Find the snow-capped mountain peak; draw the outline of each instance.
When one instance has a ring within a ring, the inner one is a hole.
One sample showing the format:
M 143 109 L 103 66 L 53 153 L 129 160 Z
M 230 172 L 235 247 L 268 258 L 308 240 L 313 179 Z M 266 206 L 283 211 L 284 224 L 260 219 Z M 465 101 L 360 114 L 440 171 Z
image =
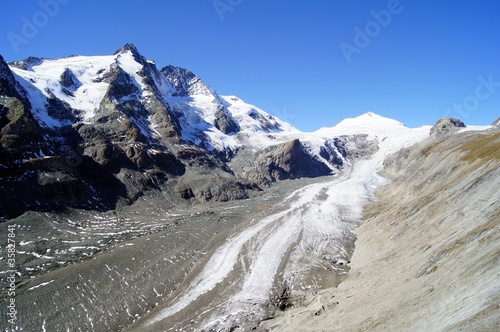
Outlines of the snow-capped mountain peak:
M 88 121 L 93 118 L 109 88 L 112 72 L 118 67 L 126 73 L 140 90 L 139 95 L 141 95 L 143 90 L 147 92 L 145 80 L 140 74 L 146 62 L 133 44 L 126 44 L 113 55 L 107 56 L 74 56 L 57 59 L 46 59 L 31 57 L 25 60 L 11 63 L 10 67 L 27 93 L 33 104 L 33 111 L 36 118 L 45 126 L 54 128 L 72 124 L 75 121 L 81 120 Z M 52 110 L 54 101 L 61 101 L 72 113 L 63 118 L 56 116 Z M 170 90 L 163 86 L 163 90 Z
M 127 43 L 122 47 L 115 52 L 114 55 L 118 55 L 126 53 L 130 53 L 133 57 L 134 61 L 140 64 L 144 64 L 145 60 L 145 59 L 139 52 L 135 45 L 131 43 Z
M 56 119 L 50 111 L 50 100 L 59 100 L 75 110 L 75 115 L 80 114 L 84 120 L 90 119 L 94 114 L 106 92 L 108 84 L 98 80 L 114 61 L 116 56 L 75 56 L 53 60 L 43 59 L 35 65 L 30 65 L 27 71 L 12 65 L 11 68 L 20 83 L 27 92 L 32 103 L 34 116 L 43 124 L 49 127 L 58 127 L 71 124 L 70 119 Z M 70 75 L 75 82 L 79 82 L 77 87 L 73 85 L 73 90 L 64 85 Z
M 343 120 L 333 127 L 338 129 L 349 128 L 361 127 L 366 128 L 397 128 L 406 127 L 402 123 L 396 120 L 390 118 L 384 117 L 373 112 L 368 112 L 354 118 L 347 118 Z
M 347 118 L 341 121 L 333 127 L 324 127 L 315 132 L 317 134 L 323 136 L 333 136 L 355 134 L 366 134 L 372 136 L 374 136 L 395 131 L 408 130 L 409 128 L 399 121 L 379 115 L 373 112 L 368 112 L 354 118 Z
M 400 122 L 369 112 L 352 119 L 345 119 L 333 127 L 321 129 L 314 133 L 302 133 L 290 124 L 275 117 L 235 96 L 221 96 L 210 86 L 188 69 L 168 65 L 159 70 L 153 61 L 147 61 L 133 44 L 126 44 L 110 56 L 74 56 L 52 60 L 32 57 L 26 60 L 11 64 L 11 69 L 27 93 L 33 106 L 33 114 L 43 126 L 57 128 L 80 122 L 92 123 L 126 118 L 133 122 L 148 139 L 159 134 L 158 128 L 168 128 L 163 132 L 174 133 L 186 141 L 208 150 L 227 153 L 247 144 L 263 147 L 282 143 L 298 138 L 317 154 L 324 141 L 336 136 L 366 134 L 373 138 L 391 132 L 407 129 Z M 110 108 L 119 114 L 112 115 Z
M 10 135 L 0 137 L 0 148 L 6 146 L 10 150 L 2 150 L 0 161 L 3 165 L 17 165 L 33 161 L 41 171 L 47 168 L 48 161 L 38 160 L 50 156 L 51 167 L 70 175 L 69 187 L 74 183 L 93 192 L 93 187 L 105 189 L 113 183 L 123 188 L 124 192 L 115 193 L 133 201 L 144 190 L 165 185 L 185 199 L 228 199 L 246 197 L 248 188 L 268 185 L 278 180 L 329 175 L 350 164 L 352 159 L 372 156 L 377 147 L 387 152 L 415 142 L 429 134 L 423 129 L 416 133 L 399 122 L 370 112 L 351 119 L 345 119 L 334 127 L 321 129 L 312 133 L 303 133 L 290 124 L 235 96 L 221 96 L 198 76 L 187 69 L 171 66 L 159 70 L 154 61 L 148 61 L 133 44 L 126 44 L 111 56 L 73 56 L 57 59 L 32 58 L 8 64 L 0 57 L 0 110 L 2 130 Z M 95 174 L 105 174 L 106 178 L 95 177 L 91 174 L 74 170 L 75 160 L 79 160 Z M 95 204 L 94 196 L 81 195 L 88 198 L 80 205 Z M 210 173 L 217 173 L 216 180 L 206 177 Z M 38 185 L 34 174 L 33 187 Z M 167 183 L 173 177 L 177 180 Z

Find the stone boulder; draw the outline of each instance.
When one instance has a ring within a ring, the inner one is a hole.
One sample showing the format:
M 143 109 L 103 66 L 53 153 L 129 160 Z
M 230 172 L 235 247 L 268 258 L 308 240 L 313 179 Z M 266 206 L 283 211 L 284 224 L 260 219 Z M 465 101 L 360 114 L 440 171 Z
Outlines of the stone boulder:
M 464 123 L 460 120 L 455 118 L 442 118 L 431 128 L 430 133 L 431 136 L 441 137 L 445 137 L 457 132 L 460 128 L 464 128 L 466 127 Z

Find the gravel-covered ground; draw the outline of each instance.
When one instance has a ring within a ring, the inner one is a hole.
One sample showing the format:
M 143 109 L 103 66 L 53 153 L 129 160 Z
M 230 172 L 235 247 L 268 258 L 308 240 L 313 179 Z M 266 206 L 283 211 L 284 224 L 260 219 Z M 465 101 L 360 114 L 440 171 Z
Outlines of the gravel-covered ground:
M 103 213 L 87 211 L 69 211 L 65 214 L 38 213 L 30 212 L 12 221 L 1 223 L 2 234 L 7 234 L 10 226 L 15 225 L 16 264 L 14 268 L 16 277 L 15 297 L 18 314 L 16 326 L 25 330 L 70 331 L 103 330 L 119 330 L 128 328 L 133 323 L 139 324 L 148 312 L 157 312 L 185 292 L 193 278 L 200 272 L 215 250 L 239 233 L 275 211 L 283 210 L 282 199 L 291 193 L 308 185 L 332 180 L 328 177 L 284 182 L 248 200 L 200 205 L 178 204 L 174 206 L 157 197 L 145 197 L 133 205 L 117 211 Z M 183 313 L 161 322 L 162 328 L 192 329 L 206 319 L 209 311 L 224 302 L 224 291 L 209 300 L 202 299 Z M 325 261 L 333 280 L 347 268 Z M 2 287 L 2 313 L 8 312 L 6 306 L 9 299 L 8 288 Z M 2 258 L 2 280 L 9 275 L 6 268 L 7 258 L 5 254 Z M 8 317 L 3 314 L 0 319 L 1 325 L 9 328 Z M 270 304 L 268 316 L 280 305 L 278 301 Z M 4 235 L 1 240 L 2 248 L 6 248 L 8 238 Z M 283 291 L 280 284 L 274 291 Z

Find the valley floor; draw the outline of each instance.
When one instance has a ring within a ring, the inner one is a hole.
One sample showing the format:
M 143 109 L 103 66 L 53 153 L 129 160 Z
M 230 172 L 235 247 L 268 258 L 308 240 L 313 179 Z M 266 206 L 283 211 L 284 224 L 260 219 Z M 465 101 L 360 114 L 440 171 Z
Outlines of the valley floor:
M 72 331 L 142 329 L 141 324 L 149 322 L 174 304 L 180 309 L 176 316 L 160 320 L 161 329 L 192 330 L 207 324 L 207 319 L 226 303 L 232 294 L 221 290 L 230 284 L 234 293 L 243 284 L 246 269 L 261 263 L 266 266 L 258 268 L 269 281 L 264 295 L 268 300 L 253 297 L 242 302 L 256 301 L 257 306 L 262 305 L 262 315 L 270 315 L 276 308 L 270 303 L 271 293 L 280 290 L 283 280 L 274 282 L 275 273 L 284 269 L 280 264 L 267 266 L 267 258 L 276 253 L 277 260 L 290 253 L 276 252 L 273 246 L 266 256 L 264 244 L 268 237 L 266 233 L 279 235 L 278 229 L 291 236 L 284 243 L 296 242 L 297 230 L 286 230 L 287 211 L 293 204 L 298 214 L 301 207 L 294 205 L 303 191 L 331 181 L 332 177 L 284 182 L 251 199 L 239 201 L 192 206 L 187 204 L 175 206 L 168 205 L 158 197 L 146 197 L 132 206 L 113 212 L 69 211 L 65 215 L 31 212 L 7 223 L 0 224 L 2 234 L 7 234 L 9 225 L 15 225 L 16 245 L 16 308 L 18 312 L 16 324 L 11 326 L 6 315 L 0 315 L 0 326 L 27 330 L 68 330 Z M 321 256 L 319 269 L 331 268 L 327 273 L 334 285 L 338 283 L 337 277 L 345 271 L 345 266 L 333 266 Z M 0 310 L 6 313 L 8 300 L 7 287 L 2 287 Z M 314 278 L 305 282 L 320 287 L 321 280 Z M 202 276 L 201 289 L 192 287 L 193 281 L 199 280 Z M 255 325 L 264 316 L 257 316 L 247 322 Z M 281 237 L 276 235 L 267 246 L 275 244 Z M 252 251 L 258 249 L 261 255 L 251 255 Z M 244 246 L 236 248 L 232 245 L 245 242 Z M 6 275 L 7 270 L 2 270 L 2 281 Z M 202 295 L 213 288 L 208 297 Z M 8 245 L 3 237 L 2 247 Z M 148 327 L 154 331 L 159 325 Z M 181 308 L 183 300 L 187 308 Z M 239 259 L 230 261 L 231 256 Z M 286 203 L 283 197 L 290 197 Z

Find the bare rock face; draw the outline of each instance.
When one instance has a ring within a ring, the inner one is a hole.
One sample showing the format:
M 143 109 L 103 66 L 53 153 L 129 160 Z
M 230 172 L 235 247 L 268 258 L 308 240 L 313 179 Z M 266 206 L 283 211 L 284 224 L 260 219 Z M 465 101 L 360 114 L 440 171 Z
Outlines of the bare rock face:
M 442 118 L 432 127 L 430 131 L 430 135 L 438 136 L 439 137 L 444 137 L 454 133 L 460 128 L 464 128 L 466 127 L 464 123 L 460 120 L 455 118 Z
M 255 161 L 255 167 L 251 172 L 249 176 L 250 179 L 264 185 L 268 185 L 272 182 L 283 180 L 300 178 L 305 177 L 315 177 L 332 174 L 332 170 L 328 167 L 307 153 L 298 139 L 288 142 L 267 148 Z
M 218 129 L 222 132 L 226 134 L 237 133 L 240 129 L 237 123 L 232 117 L 223 107 L 219 107 L 216 113 L 215 126 Z
M 38 174 L 38 182 L 40 194 L 48 199 L 72 202 L 80 201 L 86 196 L 84 186 L 80 179 L 70 174 L 59 172 L 44 172 Z
M 186 175 L 173 181 L 174 191 L 181 197 L 192 202 L 225 201 L 248 198 L 248 190 L 257 188 L 237 178 L 231 169 L 214 155 L 207 154 L 204 150 L 196 147 L 185 147 L 177 152 L 177 156 L 186 166 Z
M 202 203 L 210 201 L 217 201 L 224 202 L 232 200 L 244 199 L 249 197 L 248 192 L 251 186 L 238 181 L 232 176 L 214 170 L 214 174 L 210 176 L 193 176 L 180 178 L 177 184 L 174 188 L 174 191 L 183 198 L 195 203 Z
M 24 90 L 16 80 L 4 59 L 0 55 L 0 163 L 7 162 L 22 158 L 29 157 L 27 152 L 42 146 L 43 138 L 43 130 L 33 116 L 30 110 L 31 106 Z
M 73 95 L 73 93 L 76 89 L 82 85 L 82 84 L 75 75 L 69 68 L 66 68 L 60 77 L 60 81 L 64 92 L 69 95 Z

